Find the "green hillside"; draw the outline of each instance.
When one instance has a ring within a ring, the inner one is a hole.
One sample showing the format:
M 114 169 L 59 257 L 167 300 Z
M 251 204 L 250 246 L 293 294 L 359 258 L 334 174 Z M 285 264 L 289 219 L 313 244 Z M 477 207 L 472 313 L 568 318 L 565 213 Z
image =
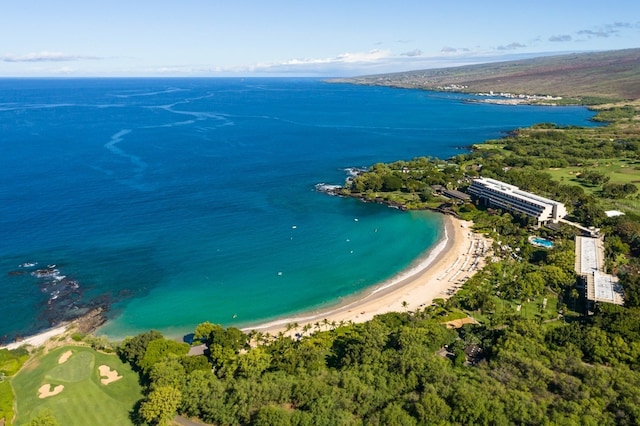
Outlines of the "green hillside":
M 614 51 L 582 53 L 458 67 L 433 69 L 332 80 L 334 82 L 342 82 L 366 85 L 372 85 L 433 90 L 445 90 L 457 85 L 456 90 L 472 93 L 489 92 L 505 92 L 523 94 L 540 94 L 560 96 L 588 104 L 605 99 L 614 100 L 627 100 L 640 98 L 640 48 Z

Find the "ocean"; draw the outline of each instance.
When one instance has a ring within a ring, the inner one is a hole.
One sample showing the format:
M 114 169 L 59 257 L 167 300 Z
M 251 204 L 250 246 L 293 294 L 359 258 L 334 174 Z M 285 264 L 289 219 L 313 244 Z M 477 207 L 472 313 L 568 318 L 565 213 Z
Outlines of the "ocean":
M 515 128 L 546 121 L 564 125 L 591 125 L 592 112 L 580 107 L 507 106 L 465 102 L 467 95 L 326 83 L 317 79 L 232 79 L 0 79 L 0 289 L 1 293 L 0 340 L 6 340 L 35 333 L 86 311 L 90 306 L 109 305 L 108 322 L 99 332 L 116 339 L 154 328 L 173 336 L 188 333 L 203 320 L 240 327 L 334 304 L 346 297 L 394 277 L 437 243 L 443 231 L 441 216 L 427 212 L 405 212 L 316 192 L 317 183 L 343 184 L 348 168 L 422 156 L 447 158 L 467 150 L 471 144 L 498 137 Z

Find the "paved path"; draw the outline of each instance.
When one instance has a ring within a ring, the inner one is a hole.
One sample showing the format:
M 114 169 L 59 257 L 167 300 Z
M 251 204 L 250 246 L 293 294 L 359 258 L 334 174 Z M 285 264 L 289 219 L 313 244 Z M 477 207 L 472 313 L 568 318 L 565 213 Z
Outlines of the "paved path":
M 203 423 L 199 422 L 195 422 L 191 420 L 181 416 L 176 416 L 173 420 L 174 423 L 181 426 L 207 426 L 208 424 Z

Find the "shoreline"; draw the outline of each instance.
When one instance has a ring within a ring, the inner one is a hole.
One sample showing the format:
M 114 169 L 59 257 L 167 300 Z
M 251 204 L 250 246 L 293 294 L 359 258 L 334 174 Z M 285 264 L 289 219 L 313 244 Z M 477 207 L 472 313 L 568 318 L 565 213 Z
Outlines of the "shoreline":
M 304 311 L 297 315 L 248 326 L 242 328 L 243 332 L 256 331 L 273 335 L 281 333 L 293 336 L 306 325 L 315 325 L 320 322 L 327 328 L 330 323 L 359 323 L 371 320 L 375 315 L 406 310 L 413 310 L 429 305 L 437 298 L 448 299 L 469 278 L 484 266 L 486 257 L 492 242 L 484 236 L 471 231 L 472 223 L 455 218 L 449 215 L 444 215 L 444 236 L 435 246 L 427 252 L 414 264 L 391 279 L 356 295 L 348 297 L 338 304 L 328 308 L 311 311 Z M 299 326 L 292 329 L 293 323 Z
M 17 349 L 23 346 L 39 347 L 43 345 L 52 338 L 57 337 L 65 333 L 67 329 L 72 323 L 66 323 L 66 324 L 54 327 L 37 334 L 29 336 L 21 340 L 15 341 L 5 345 L 0 346 L 0 349 L 5 349 L 12 350 Z
M 356 294 L 348 296 L 338 303 L 324 308 L 303 311 L 291 316 L 247 325 L 240 328 L 244 332 L 254 331 L 274 335 L 281 333 L 294 337 L 306 324 L 313 326 L 320 323 L 328 328 L 331 324 L 360 323 L 369 321 L 376 315 L 392 312 L 399 312 L 421 308 L 431 304 L 436 298 L 447 299 L 462 286 L 464 282 L 484 266 L 492 241 L 485 236 L 471 231 L 472 222 L 464 221 L 449 215 L 444 215 L 444 227 L 443 236 L 436 245 L 426 252 L 407 268 L 392 278 Z M 100 309 L 77 319 L 14 342 L 1 346 L 0 349 L 15 349 L 25 345 L 40 347 L 52 338 L 62 335 L 71 327 L 102 313 Z M 87 334 L 94 332 L 98 326 L 86 330 Z M 291 328 L 292 324 L 297 324 L 297 328 Z
M 93 309 L 81 316 L 72 320 L 63 322 L 53 327 L 36 334 L 28 336 L 22 339 L 14 341 L 4 345 L 0 345 L 0 349 L 6 349 L 11 350 L 19 348 L 22 346 L 30 346 L 36 348 L 42 346 L 54 337 L 58 337 L 66 333 L 73 328 L 82 333 L 91 334 L 105 321 L 104 312 L 104 308 L 97 307 Z

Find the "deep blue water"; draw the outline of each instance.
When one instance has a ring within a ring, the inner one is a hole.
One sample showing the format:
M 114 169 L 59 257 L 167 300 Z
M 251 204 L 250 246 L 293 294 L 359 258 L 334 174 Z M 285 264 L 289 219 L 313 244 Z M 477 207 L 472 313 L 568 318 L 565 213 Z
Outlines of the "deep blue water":
M 111 301 L 110 321 L 102 331 L 115 338 L 152 328 L 175 334 L 188 331 L 204 320 L 239 326 L 327 304 L 391 277 L 439 240 L 442 218 L 430 213 L 403 213 L 380 206 L 327 196 L 313 190 L 316 182 L 342 184 L 346 168 L 420 156 L 450 157 L 473 143 L 500 136 L 506 131 L 540 122 L 587 125 L 592 113 L 579 107 L 517 107 L 462 102 L 462 95 L 385 88 L 330 84 L 308 79 L 0 79 L 0 290 L 3 294 L 0 335 L 6 338 L 33 333 L 58 321 L 61 312 L 77 313 L 91 301 Z M 33 273 L 51 266 L 50 276 L 38 278 Z

